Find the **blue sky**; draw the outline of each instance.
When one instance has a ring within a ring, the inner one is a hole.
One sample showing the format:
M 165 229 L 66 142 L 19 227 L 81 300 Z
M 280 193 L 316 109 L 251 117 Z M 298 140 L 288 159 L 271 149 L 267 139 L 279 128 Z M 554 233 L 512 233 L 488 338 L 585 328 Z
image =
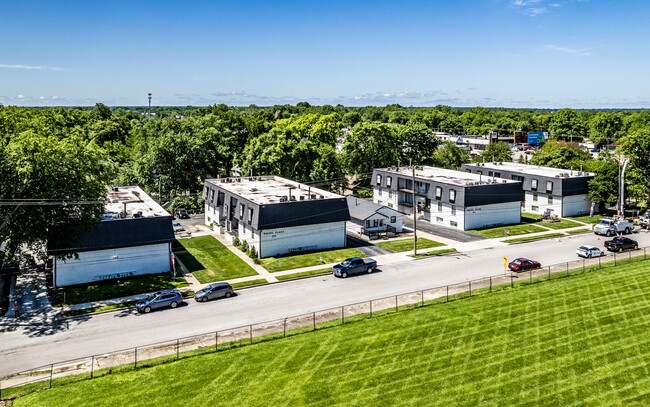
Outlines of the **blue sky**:
M 147 105 L 147 92 L 153 93 L 153 105 L 271 105 L 306 101 L 312 104 L 374 105 L 433 106 L 438 105 L 503 107 L 650 108 L 650 45 L 649 2 L 645 0 L 429 0 L 227 1 L 128 1 L 0 0 L 0 103 L 7 105 L 41 106 L 64 105 Z

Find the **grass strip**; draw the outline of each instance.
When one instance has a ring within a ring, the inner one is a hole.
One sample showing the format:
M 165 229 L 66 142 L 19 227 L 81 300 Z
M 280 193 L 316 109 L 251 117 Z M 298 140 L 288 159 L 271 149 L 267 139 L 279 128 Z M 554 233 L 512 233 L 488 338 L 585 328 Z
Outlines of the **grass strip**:
M 393 252 L 413 251 L 413 239 L 400 239 L 398 240 L 393 240 L 376 243 L 376 245 L 380 247 Z M 423 238 L 417 238 L 417 249 L 424 249 L 442 246 L 445 244 L 439 242 L 433 241 L 429 239 Z
M 562 233 L 549 233 L 545 234 L 532 236 L 525 236 L 517 238 L 510 238 L 506 239 L 506 242 L 510 244 L 518 243 L 527 242 L 545 239 L 566 236 Z
M 315 270 L 296 273 L 276 276 L 277 279 L 281 281 L 284 280 L 294 279 L 312 276 L 321 275 L 331 274 L 332 270 L 331 268 L 324 268 Z
M 458 251 L 454 248 L 446 248 L 448 249 L 443 249 L 431 251 L 423 253 L 419 253 L 416 255 L 410 255 L 410 257 L 418 258 L 422 258 L 447 254 L 451 253 L 455 253 Z
M 319 265 L 321 264 L 336 263 L 351 257 L 364 257 L 363 253 L 356 249 L 348 248 L 346 249 L 337 249 L 333 250 L 277 257 L 272 257 L 261 259 L 261 265 L 270 272 L 275 272 L 292 269 Z
M 533 224 L 520 224 L 518 225 L 514 225 L 491 228 L 484 229 L 478 230 L 468 230 L 468 232 L 487 238 L 500 238 L 506 236 L 506 231 L 508 232 L 507 236 L 514 236 L 519 235 L 546 231 L 547 229 L 542 228 Z
M 265 284 L 269 282 L 265 279 L 254 279 L 256 280 L 245 281 L 232 284 L 232 287 L 236 289 L 236 288 L 240 288 L 258 285 Z

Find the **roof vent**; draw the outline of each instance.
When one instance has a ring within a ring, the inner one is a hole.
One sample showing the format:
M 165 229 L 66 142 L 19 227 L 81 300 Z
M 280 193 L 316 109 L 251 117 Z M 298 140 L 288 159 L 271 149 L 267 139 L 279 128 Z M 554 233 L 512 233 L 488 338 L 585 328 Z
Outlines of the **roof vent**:
M 290 201 L 296 201 L 296 196 L 293 195 L 290 197 Z
M 305 196 L 303 195 L 300 196 L 300 201 L 301 201 L 305 200 Z
M 285 196 L 280 197 L 280 202 L 287 202 L 288 200 L 288 196 L 285 195 Z
M 321 194 L 319 198 L 321 199 L 323 199 L 326 198 L 322 195 Z

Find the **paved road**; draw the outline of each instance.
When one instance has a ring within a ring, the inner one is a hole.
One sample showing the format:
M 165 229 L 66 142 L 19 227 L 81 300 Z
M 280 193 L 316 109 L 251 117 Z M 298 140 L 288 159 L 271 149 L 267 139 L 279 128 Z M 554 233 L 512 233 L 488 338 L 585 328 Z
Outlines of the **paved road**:
M 190 301 L 188 306 L 140 315 L 129 311 L 102 314 L 71 322 L 70 329 L 57 332 L 43 332 L 36 330 L 24 330 L 0 334 L 0 376 L 72 358 L 104 353 L 166 340 L 298 315 L 362 301 L 456 283 L 503 273 L 503 255 L 510 259 L 521 256 L 537 259 L 543 264 L 554 264 L 576 259 L 575 250 L 581 244 L 595 244 L 602 248 L 603 239 L 599 240 L 592 233 L 515 245 L 500 244 L 492 248 L 475 250 L 454 255 L 414 260 L 403 255 L 384 256 L 385 262 L 379 261 L 380 272 L 346 279 L 337 279 L 331 275 L 241 290 L 237 297 L 201 304 Z M 634 237 L 642 246 L 650 246 L 650 234 L 639 234 Z

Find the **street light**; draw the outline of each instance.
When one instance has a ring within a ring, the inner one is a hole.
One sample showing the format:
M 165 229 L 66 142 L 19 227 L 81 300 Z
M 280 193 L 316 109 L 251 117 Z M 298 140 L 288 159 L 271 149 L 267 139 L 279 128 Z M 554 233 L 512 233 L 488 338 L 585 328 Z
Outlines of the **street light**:
M 628 163 L 629 163 L 629 159 L 625 158 L 621 158 L 620 155 L 618 160 L 619 166 L 619 200 L 618 205 L 619 215 L 623 217 L 625 216 L 624 211 L 624 180 L 626 168 Z M 622 169 L 621 167 L 622 164 Z

